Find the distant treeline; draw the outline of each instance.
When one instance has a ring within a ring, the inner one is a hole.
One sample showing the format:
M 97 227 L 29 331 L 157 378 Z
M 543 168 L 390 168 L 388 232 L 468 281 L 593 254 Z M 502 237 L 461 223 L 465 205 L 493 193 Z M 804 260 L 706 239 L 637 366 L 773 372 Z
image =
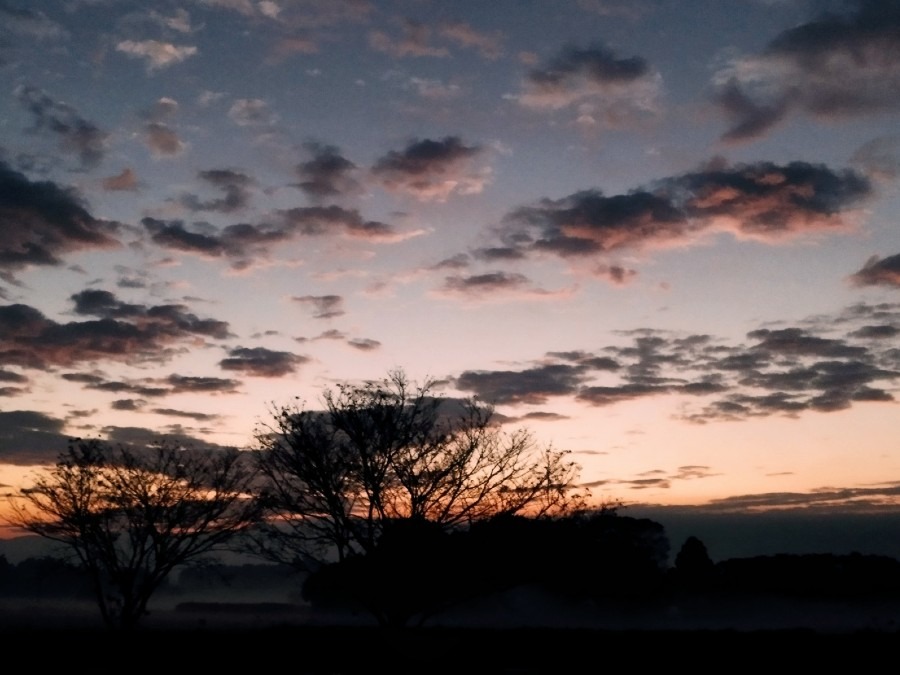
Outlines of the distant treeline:
M 669 566 L 669 543 L 662 525 L 654 521 L 612 514 L 557 519 L 497 518 L 474 525 L 464 532 L 448 534 L 426 523 L 399 521 L 395 529 L 387 528 L 376 551 L 301 573 L 291 566 L 265 563 L 232 565 L 217 562 L 184 568 L 177 577 L 166 581 L 160 592 L 179 594 L 201 594 L 227 601 L 237 594 L 251 598 L 255 592 L 270 597 L 280 592 L 287 602 L 308 602 L 315 606 L 331 607 L 364 602 L 402 617 L 433 613 L 462 600 L 526 585 L 536 586 L 564 596 L 602 601 L 606 599 L 645 601 L 665 598 L 674 593 L 732 594 L 739 593 L 828 598 L 900 597 L 900 561 L 887 556 L 854 554 L 787 554 L 728 559 L 713 564 L 700 540 L 690 536 L 680 547 L 674 565 Z M 29 558 L 13 565 L 0 555 L 0 597 L 91 597 L 88 574 L 76 565 L 54 557 Z

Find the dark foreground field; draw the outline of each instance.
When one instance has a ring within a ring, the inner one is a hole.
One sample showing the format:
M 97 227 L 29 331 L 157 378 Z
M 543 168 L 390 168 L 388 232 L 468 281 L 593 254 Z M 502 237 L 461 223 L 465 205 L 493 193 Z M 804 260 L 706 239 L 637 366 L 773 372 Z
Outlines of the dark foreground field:
M 418 628 L 391 631 L 370 627 L 291 627 L 231 630 L 170 630 L 148 629 L 124 636 L 99 630 L 63 629 L 8 629 L 0 633 L 5 661 L 10 662 L 15 654 L 25 655 L 30 668 L 40 671 L 59 668 L 100 673 L 280 672 L 291 673 L 604 673 L 621 670 L 691 672 L 747 672 L 751 669 L 780 670 L 787 668 L 852 668 L 852 672 L 873 672 L 895 662 L 900 634 L 880 632 L 828 634 L 804 630 L 772 631 L 663 631 L 524 628 L 512 629 Z

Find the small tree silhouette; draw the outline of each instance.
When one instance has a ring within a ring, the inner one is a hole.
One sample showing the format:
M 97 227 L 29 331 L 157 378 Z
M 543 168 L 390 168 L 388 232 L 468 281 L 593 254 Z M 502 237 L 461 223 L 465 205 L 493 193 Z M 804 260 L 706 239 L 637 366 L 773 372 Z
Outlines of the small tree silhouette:
M 61 456 L 53 469 L 13 497 L 11 523 L 48 539 L 66 544 L 89 574 L 103 621 L 112 628 L 133 629 L 145 613 L 150 597 L 174 569 L 216 549 L 257 520 L 258 506 L 249 496 L 249 483 L 252 473 L 238 451 L 198 450 L 163 444 L 146 449 L 113 448 L 101 442 L 75 440 Z
M 688 536 L 675 558 L 675 570 L 677 580 L 685 586 L 695 588 L 706 585 L 711 582 L 715 566 L 708 554 L 706 547 L 700 539 L 695 536 Z

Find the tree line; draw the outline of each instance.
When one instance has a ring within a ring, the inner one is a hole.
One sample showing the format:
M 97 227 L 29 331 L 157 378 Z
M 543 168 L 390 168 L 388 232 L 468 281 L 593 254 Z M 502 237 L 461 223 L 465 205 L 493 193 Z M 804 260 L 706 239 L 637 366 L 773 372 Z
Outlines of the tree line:
M 495 519 L 520 515 L 536 520 L 567 516 L 585 509 L 587 495 L 577 489 L 578 466 L 562 451 L 539 445 L 525 428 L 504 433 L 490 406 L 475 399 L 456 400 L 436 395 L 437 382 L 411 383 L 402 371 L 392 371 L 383 380 L 341 385 L 324 393 L 322 408 L 310 409 L 299 403 L 273 407 L 271 422 L 256 429 L 256 446 L 248 451 L 198 449 L 167 442 L 144 448 L 111 445 L 99 439 L 74 439 L 53 467 L 11 498 L 11 524 L 66 546 L 87 574 L 104 622 L 114 628 L 133 629 L 146 613 L 149 600 L 176 568 L 228 547 L 318 574 L 344 575 L 342 584 L 382 622 L 400 623 L 410 619 L 409 611 L 398 612 L 386 599 L 375 598 L 358 581 L 358 571 L 388 565 L 394 570 L 427 553 L 431 541 Z

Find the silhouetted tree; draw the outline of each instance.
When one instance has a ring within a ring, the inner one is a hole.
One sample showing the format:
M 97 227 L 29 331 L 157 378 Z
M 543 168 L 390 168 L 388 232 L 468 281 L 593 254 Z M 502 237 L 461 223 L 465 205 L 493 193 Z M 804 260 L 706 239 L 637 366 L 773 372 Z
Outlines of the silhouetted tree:
M 369 562 L 387 559 L 399 570 L 401 557 L 425 555 L 424 547 L 400 547 L 399 522 L 415 523 L 418 532 L 446 532 L 500 515 L 523 513 L 534 517 L 565 513 L 581 507 L 584 496 L 572 488 L 579 469 L 564 453 L 538 446 L 526 429 L 504 434 L 493 419 L 493 408 L 473 400 L 452 400 L 432 395 L 436 384 L 431 380 L 421 386 L 411 385 L 400 370 L 382 380 L 358 385 L 341 385 L 324 393 L 324 410 L 315 411 L 289 406 L 274 410 L 274 423 L 259 430 L 258 466 L 265 482 L 260 497 L 268 516 L 260 537 L 255 538 L 255 552 L 270 559 L 308 569 L 361 555 L 372 556 Z M 353 561 L 354 570 L 363 563 Z
M 473 400 L 453 401 L 432 396 L 433 382 L 413 388 L 402 372 L 393 372 L 386 380 L 360 385 L 341 385 L 324 393 L 325 411 L 310 411 L 291 406 L 276 410 L 274 425 L 259 431 L 258 467 L 266 480 L 261 499 L 276 522 L 267 531 L 276 547 L 264 547 L 278 558 L 327 559 L 330 553 L 340 559 L 354 553 L 373 551 L 386 523 L 402 519 L 427 521 L 449 528 L 506 513 L 546 514 L 565 511 L 573 506 L 573 483 L 579 467 L 565 459 L 566 453 L 538 447 L 527 430 L 504 434 L 493 420 L 493 408 Z
M 674 569 L 677 582 L 682 585 L 695 588 L 709 584 L 713 577 L 715 566 L 708 554 L 706 547 L 700 539 L 695 536 L 689 536 L 685 541 L 676 556 Z
M 197 450 L 164 444 L 141 450 L 109 446 L 99 441 L 73 441 L 49 472 L 38 477 L 30 488 L 21 491 L 12 499 L 13 523 L 30 532 L 67 545 L 89 574 L 103 620 L 111 627 L 133 629 L 146 611 L 148 600 L 175 567 L 191 562 L 219 547 L 257 520 L 258 504 L 248 497 L 252 473 L 238 451 Z

